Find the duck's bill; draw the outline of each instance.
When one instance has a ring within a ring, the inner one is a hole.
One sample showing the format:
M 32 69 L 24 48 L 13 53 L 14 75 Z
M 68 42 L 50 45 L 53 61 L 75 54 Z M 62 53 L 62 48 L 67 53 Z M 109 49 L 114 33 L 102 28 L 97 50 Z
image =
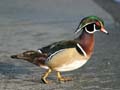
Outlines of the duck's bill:
M 100 31 L 108 35 L 109 35 L 109 32 L 103 28 L 102 27 Z

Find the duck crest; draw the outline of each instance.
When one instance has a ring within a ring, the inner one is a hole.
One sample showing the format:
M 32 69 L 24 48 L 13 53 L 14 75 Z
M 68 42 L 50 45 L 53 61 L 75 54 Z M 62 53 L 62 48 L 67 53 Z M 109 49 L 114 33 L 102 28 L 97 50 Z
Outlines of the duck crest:
M 84 30 L 81 35 L 76 39 L 79 40 L 79 43 L 88 56 L 91 56 L 92 53 L 94 48 L 94 34 L 90 34 L 85 32 Z

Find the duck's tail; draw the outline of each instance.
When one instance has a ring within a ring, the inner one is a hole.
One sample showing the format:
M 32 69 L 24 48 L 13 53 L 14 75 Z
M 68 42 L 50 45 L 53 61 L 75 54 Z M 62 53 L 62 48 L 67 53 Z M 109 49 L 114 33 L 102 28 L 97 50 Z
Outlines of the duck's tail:
M 11 58 L 16 59 L 22 59 L 26 61 L 30 62 L 38 66 L 43 65 L 45 65 L 45 61 L 47 58 L 48 57 L 47 54 L 43 53 L 39 53 L 38 51 L 30 50 L 29 51 L 25 51 L 25 52 L 13 55 L 10 56 Z

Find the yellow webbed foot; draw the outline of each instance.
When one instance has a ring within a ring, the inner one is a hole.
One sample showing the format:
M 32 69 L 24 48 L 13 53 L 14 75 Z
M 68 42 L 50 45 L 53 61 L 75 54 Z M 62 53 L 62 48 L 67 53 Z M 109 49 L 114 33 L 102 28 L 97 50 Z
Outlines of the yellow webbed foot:
M 53 70 L 49 69 L 47 70 L 49 71 L 45 72 L 46 73 L 42 76 L 41 81 L 42 79 L 43 83 L 47 84 L 52 83 L 46 79 L 51 72 Z
M 73 79 L 69 77 L 62 77 L 60 72 L 57 72 L 57 77 L 60 82 L 63 82 L 72 81 Z

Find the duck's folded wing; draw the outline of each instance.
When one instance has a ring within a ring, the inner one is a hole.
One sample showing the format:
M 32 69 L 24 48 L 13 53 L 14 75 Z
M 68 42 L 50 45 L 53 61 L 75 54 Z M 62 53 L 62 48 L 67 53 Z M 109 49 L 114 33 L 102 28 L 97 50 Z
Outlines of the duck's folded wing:
M 49 55 L 56 52 L 57 51 L 62 50 L 60 49 L 72 48 L 76 47 L 77 41 L 71 40 L 67 41 L 61 41 L 53 43 L 47 46 L 43 47 L 37 50 L 42 53 L 47 53 Z

